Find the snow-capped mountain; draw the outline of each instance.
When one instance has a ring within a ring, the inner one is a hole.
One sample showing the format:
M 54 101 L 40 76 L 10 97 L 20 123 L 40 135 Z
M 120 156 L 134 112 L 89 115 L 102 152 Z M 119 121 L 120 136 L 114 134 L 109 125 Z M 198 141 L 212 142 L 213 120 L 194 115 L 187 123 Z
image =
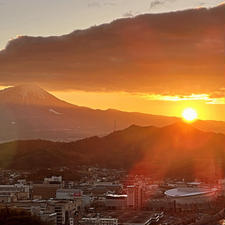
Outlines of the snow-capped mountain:
M 4 142 L 19 139 L 42 139 L 64 141 L 72 141 L 83 138 L 96 135 L 105 135 L 115 130 L 120 130 L 128 127 L 133 124 L 141 126 L 148 126 L 152 125 L 160 127 L 174 123 L 180 120 L 179 118 L 154 115 L 139 113 L 129 113 L 111 109 L 107 110 L 96 110 L 84 107 L 73 105 L 59 99 L 36 85 L 20 85 L 15 87 L 11 87 L 0 91 L 0 142 Z M 192 125 L 205 131 L 225 132 L 225 123 L 216 121 L 198 121 Z
M 69 104 L 61 100 L 57 99 L 57 98 L 38 86 L 33 84 L 24 84 L 26 85 L 21 85 L 14 87 L 10 87 L 0 91 L 0 102 L 3 103 L 9 104 L 30 105 L 51 106 L 51 105 L 56 106 L 63 106 L 67 105 L 68 106 Z

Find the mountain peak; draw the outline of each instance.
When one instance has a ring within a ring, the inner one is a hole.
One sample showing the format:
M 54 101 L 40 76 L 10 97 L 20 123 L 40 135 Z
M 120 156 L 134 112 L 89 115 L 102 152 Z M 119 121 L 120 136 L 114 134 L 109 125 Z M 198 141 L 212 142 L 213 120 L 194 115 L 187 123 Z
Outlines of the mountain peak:
M 10 94 L 14 93 L 22 95 L 24 95 L 25 98 L 25 95 L 34 94 L 39 95 L 37 94 L 44 95 L 48 94 L 48 92 L 38 86 L 39 85 L 33 84 L 23 84 L 21 85 L 20 85 L 12 87 L 7 88 L 1 91 L 1 92 L 8 93 L 12 93 Z
M 16 86 L 7 88 L 0 91 L 0 100 L 2 103 L 9 104 L 13 104 L 34 105 L 42 105 L 44 106 L 49 105 L 49 106 L 53 105 L 57 105 L 68 104 L 58 99 L 54 96 L 38 86 L 39 85 L 33 84 L 23 84 Z
M 44 89 L 43 89 L 39 86 L 36 84 L 33 83 L 29 84 L 22 84 L 14 86 L 13 88 L 17 88 L 23 90 L 33 90 L 40 91 L 40 90 L 44 91 Z

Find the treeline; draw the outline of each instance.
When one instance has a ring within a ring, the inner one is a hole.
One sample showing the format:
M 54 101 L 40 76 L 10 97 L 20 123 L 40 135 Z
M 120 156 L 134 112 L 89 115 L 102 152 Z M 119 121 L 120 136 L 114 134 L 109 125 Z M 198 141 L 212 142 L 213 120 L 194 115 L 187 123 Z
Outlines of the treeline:
M 0 225 L 51 225 L 51 224 L 41 221 L 39 217 L 35 216 L 33 216 L 29 213 L 25 211 L 16 209 L 10 209 L 6 207 L 4 208 L 0 208 Z

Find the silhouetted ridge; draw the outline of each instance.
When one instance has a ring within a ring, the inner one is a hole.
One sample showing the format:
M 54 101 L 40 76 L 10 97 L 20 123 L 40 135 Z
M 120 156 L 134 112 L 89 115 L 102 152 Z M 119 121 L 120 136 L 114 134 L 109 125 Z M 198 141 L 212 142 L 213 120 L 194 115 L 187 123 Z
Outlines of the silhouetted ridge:
M 160 178 L 161 176 L 185 178 L 202 177 L 206 178 L 211 176 L 215 178 L 217 175 L 224 176 L 220 173 L 225 169 L 225 135 L 204 132 L 194 128 L 189 124 L 185 124 L 181 127 L 181 123 L 177 123 L 172 125 L 161 128 L 151 127 L 141 127 L 133 125 L 126 129 L 120 131 L 116 131 L 104 137 L 93 137 L 69 143 L 42 141 L 20 141 L 0 145 L 0 167 L 19 169 L 31 169 L 37 167 L 42 168 L 66 166 L 71 167 L 78 165 L 98 166 L 106 168 L 122 168 L 141 173 L 147 173 Z

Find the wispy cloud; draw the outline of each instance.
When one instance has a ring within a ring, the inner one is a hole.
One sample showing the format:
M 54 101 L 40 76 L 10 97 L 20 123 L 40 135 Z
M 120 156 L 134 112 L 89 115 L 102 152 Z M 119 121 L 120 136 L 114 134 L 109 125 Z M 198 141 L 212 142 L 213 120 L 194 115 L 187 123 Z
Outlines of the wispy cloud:
M 223 1 L 217 6 L 225 5 L 225 1 Z
M 151 2 L 150 5 L 150 9 L 155 8 L 155 7 L 163 4 L 166 2 L 163 0 L 155 0 Z
M 116 1 L 114 0 L 115 1 L 112 0 L 111 1 L 107 1 L 103 3 L 105 6 L 116 6 Z
M 89 2 L 88 5 L 88 7 L 92 8 L 96 8 L 97 6 L 97 8 L 101 6 L 99 2 Z
M 88 3 L 88 7 L 93 8 L 98 8 L 104 6 L 115 6 L 116 4 L 115 0 L 103 0 L 99 1 L 101 0 L 96 1 L 92 1 L 90 0 Z
M 176 2 L 178 0 L 154 0 L 150 2 L 150 7 L 148 8 L 153 9 L 154 8 L 165 4 L 168 3 Z
M 184 101 L 199 101 L 204 102 L 207 104 L 225 104 L 225 91 L 223 92 L 218 92 L 220 91 L 210 94 L 200 94 L 182 95 L 169 95 L 151 94 L 152 95 L 146 94 L 138 94 L 142 97 L 152 101 L 171 101 L 175 102 Z

